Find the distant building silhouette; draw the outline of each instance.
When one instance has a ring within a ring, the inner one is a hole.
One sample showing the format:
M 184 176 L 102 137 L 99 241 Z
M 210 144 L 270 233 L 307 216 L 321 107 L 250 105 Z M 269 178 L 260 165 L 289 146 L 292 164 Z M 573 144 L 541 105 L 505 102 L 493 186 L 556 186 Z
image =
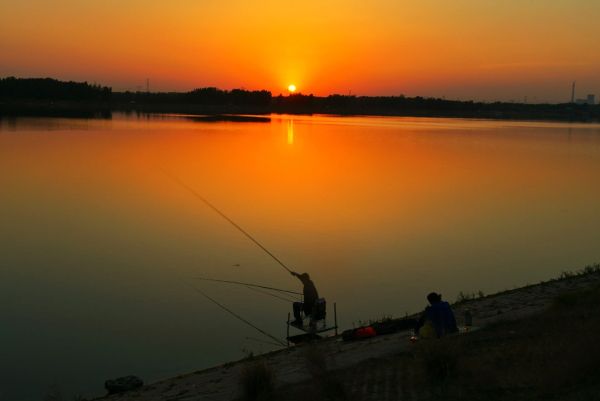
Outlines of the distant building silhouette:
M 588 94 L 587 97 L 587 99 L 578 99 L 577 98 L 576 103 L 581 105 L 584 104 L 595 105 L 595 95 L 593 94 Z

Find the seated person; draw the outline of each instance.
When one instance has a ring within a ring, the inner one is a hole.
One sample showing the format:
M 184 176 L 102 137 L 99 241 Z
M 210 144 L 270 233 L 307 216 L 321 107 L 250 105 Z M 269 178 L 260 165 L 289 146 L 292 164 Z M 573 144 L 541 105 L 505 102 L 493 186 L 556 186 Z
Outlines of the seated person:
M 319 298 L 318 293 L 308 273 L 298 274 L 294 272 L 291 272 L 292 275 L 297 277 L 302 282 L 303 286 L 303 290 L 304 302 L 293 302 L 293 308 L 295 320 L 291 323 L 298 326 L 302 326 L 302 322 L 301 311 L 303 311 L 306 316 L 310 315 L 317 299 Z
M 416 331 L 418 334 L 419 329 L 428 321 L 432 323 L 435 333 L 438 338 L 445 334 L 453 333 L 458 331 L 455 318 L 448 302 L 443 302 L 441 298 L 441 294 L 431 293 L 427 296 L 430 306 L 425 307 L 425 313 L 422 315 L 417 324 Z

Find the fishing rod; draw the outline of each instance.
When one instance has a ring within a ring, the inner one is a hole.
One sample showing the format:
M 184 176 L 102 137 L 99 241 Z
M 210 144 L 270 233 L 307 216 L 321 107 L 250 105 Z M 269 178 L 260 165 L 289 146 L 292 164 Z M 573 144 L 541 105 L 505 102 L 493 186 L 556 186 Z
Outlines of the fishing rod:
M 284 300 L 290 302 L 294 302 L 296 301 L 292 300 L 285 298 L 272 294 L 271 294 L 267 292 L 256 289 L 248 286 L 247 288 L 264 294 Z
M 249 325 L 261 333 L 267 336 L 273 340 L 279 343 L 278 345 L 285 346 L 286 344 L 281 340 L 269 334 L 255 326 L 241 317 L 225 307 L 196 288 L 190 284 L 186 282 L 186 283 L 196 291 L 217 305 L 236 317 Z
M 289 269 L 280 261 L 264 247 L 240 227 L 219 210 L 191 188 L 182 181 L 173 175 L 168 173 L 165 171 L 163 172 L 173 179 L 212 209 L 220 215 L 240 231 L 256 244 L 289 272 L 291 273 L 291 270 Z
M 191 279 L 200 280 L 211 281 L 229 283 L 242 285 L 261 288 L 271 290 L 299 295 L 304 295 L 301 293 L 269 287 L 263 286 L 245 283 L 231 281 L 214 279 L 204 278 L 194 277 L 190 277 Z
M 246 337 L 246 340 L 251 340 L 264 343 L 275 345 L 279 346 L 280 345 L 272 342 L 262 340 L 249 337 Z

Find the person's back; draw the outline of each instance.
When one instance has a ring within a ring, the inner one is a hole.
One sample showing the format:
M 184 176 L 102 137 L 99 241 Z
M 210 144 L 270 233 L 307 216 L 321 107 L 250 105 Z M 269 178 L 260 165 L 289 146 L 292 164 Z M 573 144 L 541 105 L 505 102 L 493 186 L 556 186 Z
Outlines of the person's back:
M 313 281 L 308 278 L 301 277 L 300 278 L 304 285 L 303 291 L 304 301 L 304 311 L 306 315 L 310 315 L 317 299 L 319 298 L 318 293 L 314 284 Z
M 319 298 L 318 293 L 314 284 L 307 273 L 299 274 L 291 272 L 292 275 L 297 277 L 303 284 L 303 290 L 304 302 L 294 302 L 293 305 L 295 320 L 295 324 L 302 324 L 302 319 L 299 311 L 303 311 L 306 316 L 310 315 L 317 300 Z
M 440 301 L 434 303 L 430 306 L 426 307 L 425 312 L 429 321 L 431 321 L 434 327 L 437 337 L 439 337 L 445 334 L 449 334 L 458 331 L 455 318 L 448 302 L 444 302 L 440 300 Z

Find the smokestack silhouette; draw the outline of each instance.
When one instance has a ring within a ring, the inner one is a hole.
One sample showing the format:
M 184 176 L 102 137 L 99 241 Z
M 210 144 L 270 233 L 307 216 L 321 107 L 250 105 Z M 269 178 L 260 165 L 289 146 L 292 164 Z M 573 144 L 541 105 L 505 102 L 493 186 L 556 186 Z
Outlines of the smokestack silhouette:
M 574 97 L 575 85 L 576 81 L 573 82 L 572 90 L 572 94 L 571 103 L 574 103 Z

